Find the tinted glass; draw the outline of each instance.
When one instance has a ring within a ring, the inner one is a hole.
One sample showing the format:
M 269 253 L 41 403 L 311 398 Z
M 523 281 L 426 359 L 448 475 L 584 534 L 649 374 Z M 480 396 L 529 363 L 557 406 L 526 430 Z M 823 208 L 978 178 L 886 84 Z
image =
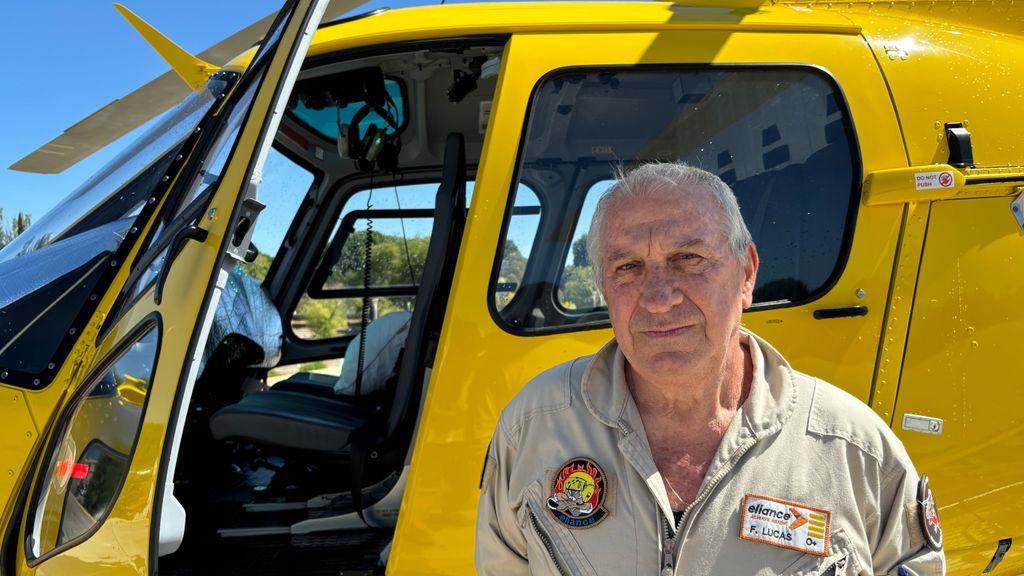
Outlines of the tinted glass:
M 715 172 L 733 188 L 758 249 L 761 265 L 755 290 L 755 306 L 781 306 L 808 301 L 822 294 L 840 270 L 858 172 L 852 128 L 841 94 L 832 79 L 817 69 L 786 67 L 759 68 L 711 67 L 670 70 L 616 69 L 560 72 L 545 78 L 535 89 L 518 169 L 519 181 L 530 183 L 541 202 L 540 238 L 529 254 L 519 296 L 496 310 L 501 323 L 516 331 L 531 331 L 606 322 L 606 311 L 590 273 L 583 242 L 598 198 L 609 186 L 615 167 L 654 161 L 679 161 Z M 506 285 L 499 261 L 493 276 L 495 302 Z M 512 210 L 506 232 L 510 239 L 517 228 Z M 520 204 L 521 192 L 513 193 L 512 207 Z
M 291 111 L 295 117 L 324 137 L 332 141 L 338 138 L 340 126 L 349 125 L 357 113 L 365 106 L 365 102 L 350 102 L 342 105 L 332 102 L 315 107 L 298 98 Z M 393 79 L 384 79 L 384 85 L 388 98 L 384 109 L 392 116 L 390 122 L 383 118 L 375 111 L 368 111 L 365 116 L 359 123 L 358 134 L 365 135 L 367 127 L 372 124 L 390 134 L 398 132 L 405 122 L 405 114 L 403 93 L 401 85 Z M 300 92 L 303 88 L 301 83 L 296 90 Z
M 517 193 L 506 237 L 503 243 L 501 261 L 499 267 L 497 283 L 494 290 L 494 304 L 497 310 L 501 310 L 513 300 L 523 282 L 527 261 L 535 241 L 540 222 L 540 202 L 535 193 L 527 187 L 521 184 Z

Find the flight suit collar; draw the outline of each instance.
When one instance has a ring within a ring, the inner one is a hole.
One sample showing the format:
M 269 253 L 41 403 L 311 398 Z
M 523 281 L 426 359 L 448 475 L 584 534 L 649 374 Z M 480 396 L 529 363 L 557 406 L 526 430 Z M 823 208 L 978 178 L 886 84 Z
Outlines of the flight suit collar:
M 743 427 L 759 438 L 771 434 L 779 429 L 795 408 L 797 398 L 791 368 L 779 352 L 758 336 L 742 328 L 740 332 L 741 341 L 750 348 L 754 369 L 754 375 L 749 396 L 737 415 L 742 415 Z M 608 426 L 621 429 L 627 433 L 641 427 L 639 415 L 625 379 L 625 358 L 615 339 L 613 339 L 598 351 L 583 376 L 581 386 L 584 403 L 595 418 Z
M 794 410 L 798 399 L 792 371 L 785 359 L 769 344 L 752 333 L 741 328 L 741 341 L 750 348 L 753 368 L 753 377 L 749 395 L 730 425 L 705 476 L 701 491 L 711 479 L 735 465 L 740 455 L 753 443 L 778 432 Z M 619 450 L 647 485 L 665 518 L 674 518 L 662 477 L 653 459 L 641 417 L 625 380 L 625 359 L 614 338 L 597 353 L 583 375 L 581 389 L 584 403 L 595 418 L 606 425 L 621 431 L 618 443 Z

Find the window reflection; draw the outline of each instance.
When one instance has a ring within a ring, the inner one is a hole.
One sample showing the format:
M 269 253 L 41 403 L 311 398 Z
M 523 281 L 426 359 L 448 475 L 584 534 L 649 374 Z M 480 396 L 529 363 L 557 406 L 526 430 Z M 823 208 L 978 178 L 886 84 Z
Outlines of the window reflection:
M 52 456 L 35 508 L 29 549 L 33 557 L 39 557 L 86 534 L 103 521 L 112 508 L 127 473 L 130 457 L 139 433 L 158 349 L 158 330 L 151 329 L 124 352 L 108 370 L 91 382 L 73 406 L 73 413 L 57 436 L 60 440 Z

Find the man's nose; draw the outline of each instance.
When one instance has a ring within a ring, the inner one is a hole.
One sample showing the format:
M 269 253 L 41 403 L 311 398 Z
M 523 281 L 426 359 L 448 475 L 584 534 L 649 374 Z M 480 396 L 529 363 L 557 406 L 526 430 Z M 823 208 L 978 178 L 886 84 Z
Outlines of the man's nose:
M 683 302 L 684 296 L 681 288 L 676 280 L 662 267 L 649 267 L 646 272 L 640 298 L 640 304 L 647 310 L 654 313 L 666 312 L 675 306 Z

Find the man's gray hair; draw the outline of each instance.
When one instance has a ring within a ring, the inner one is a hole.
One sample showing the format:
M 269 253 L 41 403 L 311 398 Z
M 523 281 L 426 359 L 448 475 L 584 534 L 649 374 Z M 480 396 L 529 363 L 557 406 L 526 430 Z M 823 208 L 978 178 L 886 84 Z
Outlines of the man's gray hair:
M 616 169 L 615 182 L 602 195 L 597 204 L 588 233 L 587 250 L 596 284 L 602 290 L 603 264 L 600 248 L 600 237 L 606 210 L 615 200 L 641 198 L 666 189 L 674 191 L 681 196 L 690 195 L 694 189 L 709 191 L 721 209 L 729 245 L 736 258 L 742 262 L 746 260 L 747 248 L 752 241 L 751 235 L 742 217 L 735 195 L 728 185 L 716 175 L 702 169 L 681 163 L 669 162 L 643 164 L 631 170 L 626 170 L 621 166 Z

